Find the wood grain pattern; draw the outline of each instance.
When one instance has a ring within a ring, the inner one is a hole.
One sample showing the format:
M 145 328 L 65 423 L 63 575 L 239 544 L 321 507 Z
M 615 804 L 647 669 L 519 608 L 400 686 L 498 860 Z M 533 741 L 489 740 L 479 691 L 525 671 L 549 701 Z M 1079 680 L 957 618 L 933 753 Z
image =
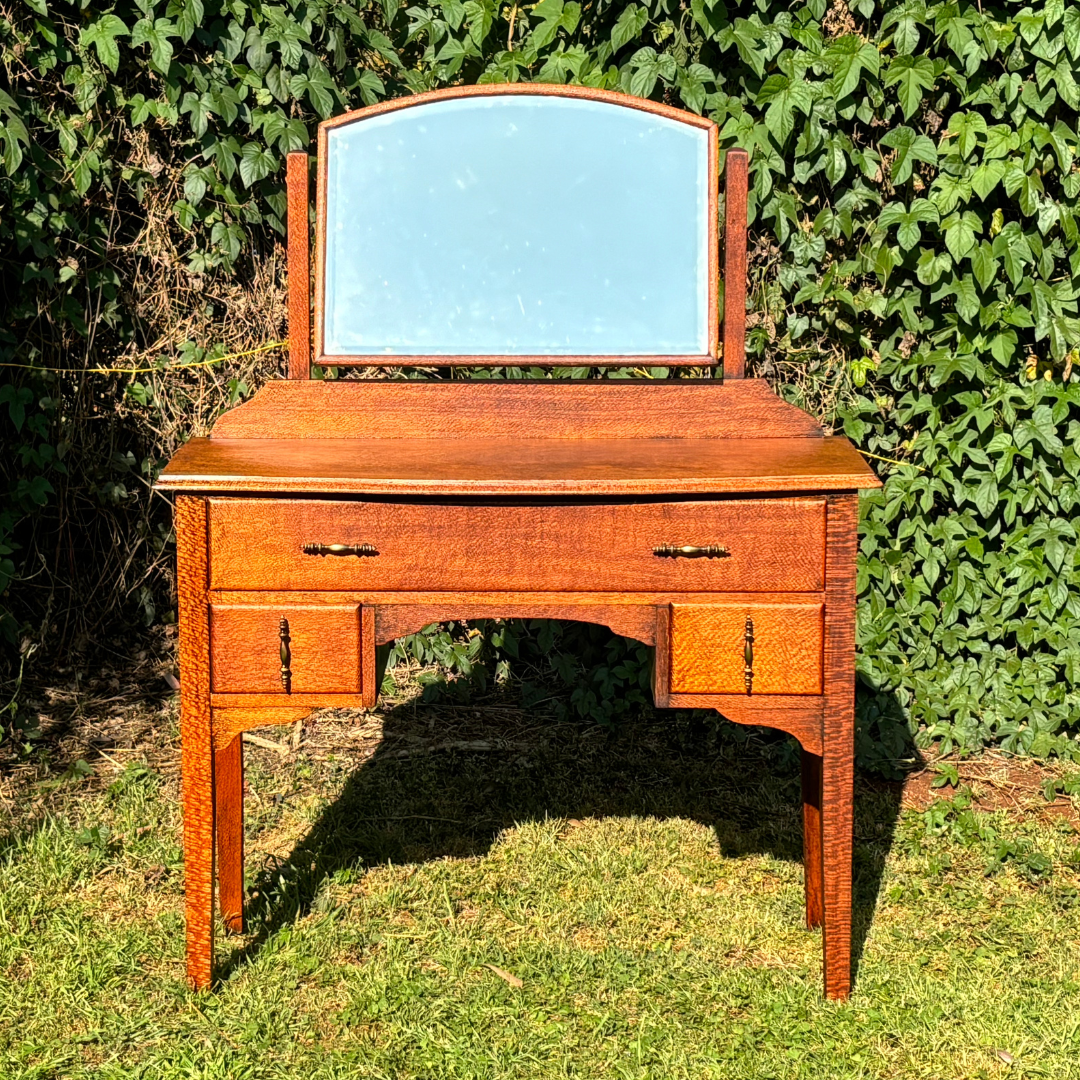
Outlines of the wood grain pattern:
M 671 620 L 670 603 L 658 604 L 653 608 L 654 628 L 654 645 L 652 661 L 652 688 L 654 705 L 659 708 L 671 708 L 670 665 L 670 626 Z
M 253 693 L 286 696 L 317 693 L 346 694 L 360 692 L 360 626 L 358 605 L 237 605 L 215 604 L 211 608 L 211 686 L 214 693 Z M 289 688 L 282 684 L 279 623 L 283 617 L 288 621 L 291 658 Z
M 215 693 L 211 695 L 211 703 L 215 711 L 222 709 L 234 710 L 241 709 L 264 709 L 268 711 L 268 715 L 283 702 L 288 702 L 291 706 L 305 709 L 305 714 L 315 709 L 328 708 L 365 708 L 365 702 L 360 692 L 340 693 L 322 691 L 311 693 L 295 693 L 287 695 L 269 692 L 241 693 Z M 277 722 L 268 719 L 267 723 Z
M 813 752 L 820 752 L 822 745 L 822 722 L 823 700 L 820 696 L 759 695 L 731 694 L 673 694 L 669 695 L 667 708 L 713 708 L 727 719 L 735 723 L 753 726 L 766 726 L 782 731 L 796 738 L 804 749 Z
M 744 657 L 746 619 L 752 619 L 754 634 L 752 696 L 818 694 L 822 692 L 823 605 L 818 601 L 792 598 L 783 603 L 762 604 L 749 597 L 737 603 L 697 605 L 672 604 L 670 677 L 672 694 L 745 694 Z
M 851 930 L 854 756 L 855 578 L 857 543 L 858 501 L 854 495 L 829 498 L 827 525 L 826 600 L 828 615 L 825 641 L 822 794 L 821 803 L 824 916 L 824 992 L 829 999 L 845 1000 L 851 988 Z
M 309 169 L 307 151 L 294 151 L 287 154 L 286 182 L 287 186 L 288 306 L 289 358 L 289 380 L 308 380 L 310 376 L 311 346 L 311 330 L 310 325 L 311 301 L 309 211 Z
M 361 687 L 362 699 L 366 708 L 376 707 L 380 681 L 376 671 L 376 609 L 370 605 L 364 605 L 361 609 Z
M 803 812 L 804 872 L 805 886 L 805 916 L 807 928 L 812 929 L 822 924 L 824 906 L 821 819 L 822 748 L 820 743 L 816 746 L 803 745 L 801 756 L 801 777 Z
M 193 989 L 209 987 L 212 978 L 214 951 L 212 918 L 215 865 L 215 778 L 210 693 L 209 629 L 207 597 L 207 528 L 206 501 L 200 498 L 181 496 L 176 500 L 175 523 L 178 570 L 178 605 L 179 661 L 181 681 L 181 765 L 182 773 L 187 975 Z
M 747 241 L 748 156 L 745 150 L 735 148 L 727 150 L 725 169 L 725 229 L 724 236 L 725 254 L 724 277 L 725 288 L 724 319 L 723 372 L 724 379 L 743 379 L 745 370 L 746 279 L 747 275 L 746 249 Z
M 824 503 L 822 499 L 664 502 L 595 505 L 552 505 L 432 504 L 314 500 L 256 500 L 213 498 L 210 504 L 211 582 L 214 589 L 313 589 L 536 590 L 814 591 L 822 589 L 824 566 Z M 721 558 L 659 558 L 653 551 L 662 545 L 723 545 L 731 554 Z M 328 556 L 303 554 L 304 543 L 372 545 L 378 556 Z
M 255 707 L 238 707 L 226 705 L 213 708 L 213 726 L 215 743 L 222 745 L 230 743 L 244 732 L 258 727 L 283 724 L 291 724 L 306 717 L 315 709 L 311 706 L 291 704 L 287 706 L 266 705 Z
M 281 439 L 515 439 L 705 439 L 822 437 L 821 428 L 811 416 L 780 399 L 762 379 L 747 379 L 727 386 L 719 380 L 569 381 L 402 381 L 374 380 L 290 382 L 282 380 L 265 383 L 252 398 L 223 414 L 215 424 L 212 438 Z
M 216 742 L 215 762 L 216 804 L 215 820 L 217 843 L 218 899 L 222 919 L 228 929 L 236 934 L 244 931 L 244 833 L 243 790 L 244 781 L 242 740 L 235 736 L 228 743 Z
M 431 599 L 427 603 L 409 605 L 397 603 L 377 606 L 375 620 L 375 640 L 378 645 L 388 643 L 400 637 L 415 633 L 430 624 L 455 620 L 471 621 L 496 618 L 551 619 L 588 622 L 606 626 L 614 632 L 649 645 L 654 643 L 655 616 L 651 607 L 643 604 L 564 603 L 554 602 L 539 603 L 514 601 L 510 604 L 479 599 L 462 602 Z
M 319 125 L 318 140 L 315 301 L 315 346 L 317 363 L 351 366 L 428 366 L 503 366 L 507 365 L 594 366 L 702 366 L 716 363 L 715 332 L 710 329 L 718 325 L 718 293 L 715 284 L 719 275 L 715 193 L 718 187 L 717 125 L 710 119 L 647 99 L 592 87 L 530 82 L 455 86 L 385 101 L 326 120 Z M 420 108 L 433 102 L 457 98 L 503 96 L 511 95 L 579 98 L 638 110 L 709 131 L 709 168 L 710 214 L 708 259 L 709 305 L 707 314 L 712 352 L 701 357 L 553 356 L 436 356 L 432 357 L 334 356 L 324 355 L 325 266 L 326 178 L 328 166 L 327 134 L 332 129 L 407 108 Z
M 630 440 L 319 440 L 191 439 L 177 452 L 159 478 L 157 489 L 213 493 L 383 495 L 395 497 L 498 497 L 559 498 L 716 495 L 846 491 L 881 486 L 856 450 L 841 436 L 820 439 Z

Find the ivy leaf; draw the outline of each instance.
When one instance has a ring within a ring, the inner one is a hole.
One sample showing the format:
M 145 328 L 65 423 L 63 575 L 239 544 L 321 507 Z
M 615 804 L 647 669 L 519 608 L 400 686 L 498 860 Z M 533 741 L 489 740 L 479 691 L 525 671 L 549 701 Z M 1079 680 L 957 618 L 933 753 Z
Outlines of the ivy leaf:
M 170 19 L 160 18 L 152 21 L 148 18 L 143 18 L 136 23 L 132 31 L 131 45 L 135 47 L 144 44 L 150 44 L 150 66 L 160 74 L 167 76 L 173 53 L 173 47 L 169 38 L 178 36 L 176 25 Z
M 1063 39 L 1070 55 L 1075 59 L 1080 57 L 1080 6 L 1071 3 L 1065 10 L 1063 20 Z
M 955 298 L 957 312 L 965 322 L 973 322 L 978 314 L 981 306 L 978 293 L 970 277 L 965 276 L 959 278 L 954 282 L 953 291 Z
M 955 212 L 943 220 L 942 227 L 945 233 L 945 240 L 946 246 L 957 262 L 970 252 L 974 246 L 976 232 L 982 230 L 982 224 L 977 214 L 971 211 Z
M 370 70 L 364 70 L 360 74 L 356 84 L 360 91 L 362 100 L 365 105 L 372 105 L 386 95 L 385 86 L 381 78 L 374 72 Z
M 972 189 L 984 202 L 1004 176 L 1006 167 L 1005 162 L 1001 160 L 990 160 L 984 162 L 977 167 L 972 174 L 970 183 Z
M 1044 404 L 1035 407 L 1031 417 L 1020 421 L 1015 427 L 1013 437 L 1016 445 L 1020 450 L 1032 442 L 1038 442 L 1049 454 L 1058 455 L 1063 451 L 1063 444 L 1057 434 L 1051 408 Z
M 121 35 L 128 36 L 130 32 L 125 23 L 117 15 L 108 13 L 80 31 L 80 45 L 85 47 L 93 44 L 99 60 L 103 65 L 114 73 L 118 70 L 120 56 L 119 47 L 116 40 Z
M 250 141 L 242 147 L 239 168 L 241 179 L 246 187 L 251 187 L 253 183 L 263 179 L 268 176 L 277 168 L 278 162 L 274 154 L 264 146 Z
M 925 135 L 916 133 L 911 127 L 900 126 L 887 133 L 880 141 L 880 145 L 896 150 L 896 154 L 891 167 L 890 178 L 894 186 L 904 183 L 911 175 L 916 160 L 936 166 L 938 159 L 937 150 L 932 141 Z
M 985 120 L 978 112 L 971 111 L 963 113 L 954 113 L 948 120 L 948 132 L 955 139 L 962 158 L 967 158 L 973 150 L 977 147 L 980 134 L 987 134 L 987 125 Z
M 765 125 L 775 138 L 780 146 L 784 145 L 791 134 L 794 127 L 796 110 L 806 115 L 810 112 L 812 101 L 810 87 L 802 78 L 794 79 L 785 75 L 772 75 L 764 83 L 757 97 L 757 104 L 770 103 L 765 115 Z
M 993 475 L 991 474 L 984 478 L 975 491 L 972 500 L 980 514 L 985 519 L 989 518 L 997 507 L 999 499 L 998 485 Z
M 885 86 L 898 85 L 900 100 L 905 119 L 909 119 L 919 109 L 924 91 L 933 88 L 935 79 L 933 62 L 926 57 L 898 56 L 891 61 L 884 80 Z
M 917 266 L 917 277 L 920 283 L 929 286 L 935 284 L 952 266 L 951 256 L 945 252 L 936 253 L 930 250 L 924 250 L 920 256 Z
M 727 24 L 727 13 L 724 4 L 715 0 L 691 0 L 691 15 L 707 39 L 715 38 Z
M 974 248 L 971 253 L 972 269 L 981 288 L 986 291 L 995 279 L 1000 263 L 994 256 L 991 243 L 984 240 L 981 244 Z
M 843 98 L 854 91 L 864 70 L 876 76 L 880 69 L 880 55 L 875 45 L 864 40 L 856 34 L 848 34 L 837 39 L 825 52 L 822 57 L 832 73 L 833 93 L 837 99 Z
M 1030 247 L 1018 222 L 1013 221 L 1007 223 L 992 243 L 992 254 L 1002 259 L 1007 274 L 1014 285 L 1020 285 L 1024 276 L 1024 267 L 1034 261 Z
M 637 4 L 633 4 L 623 10 L 611 32 L 611 42 L 613 51 L 618 52 L 623 46 L 639 37 L 648 20 L 648 13 L 646 9 Z
M 1013 129 L 1007 125 L 995 125 L 988 128 L 986 134 L 986 139 L 983 151 L 983 161 L 1006 157 L 1018 148 L 1020 141 L 1019 134 Z

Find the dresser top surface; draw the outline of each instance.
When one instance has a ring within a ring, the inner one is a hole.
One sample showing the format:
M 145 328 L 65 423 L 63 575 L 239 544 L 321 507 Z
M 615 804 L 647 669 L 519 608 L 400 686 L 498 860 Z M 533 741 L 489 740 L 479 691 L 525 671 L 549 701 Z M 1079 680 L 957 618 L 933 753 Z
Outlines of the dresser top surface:
M 661 439 L 426 439 L 420 438 L 266 439 L 194 438 L 177 452 L 157 481 L 160 490 L 217 493 L 494 497 L 571 497 L 711 494 L 715 495 L 850 491 L 881 486 L 879 480 L 847 438 Z

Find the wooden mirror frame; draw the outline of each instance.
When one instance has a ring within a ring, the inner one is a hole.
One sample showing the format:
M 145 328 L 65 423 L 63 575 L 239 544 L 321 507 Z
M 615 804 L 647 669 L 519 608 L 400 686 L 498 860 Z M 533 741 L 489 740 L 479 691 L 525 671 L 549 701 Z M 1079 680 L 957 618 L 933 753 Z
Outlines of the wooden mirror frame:
M 718 170 L 719 166 L 718 127 L 713 121 L 689 112 L 625 94 L 581 86 L 533 83 L 472 85 L 443 89 L 385 102 L 326 120 L 318 127 L 315 306 L 315 350 L 312 356 L 310 236 L 309 155 L 302 150 L 287 154 L 287 199 L 289 380 L 310 380 L 312 363 L 329 366 L 711 366 L 722 362 L 724 379 L 743 379 L 745 368 L 745 327 L 748 154 L 737 147 L 725 153 L 725 230 L 723 350 L 719 346 Z M 332 128 L 384 113 L 453 98 L 504 96 L 508 95 L 565 97 L 592 100 L 648 112 L 709 131 L 709 215 L 708 290 L 709 354 L 702 356 L 576 356 L 542 355 L 326 356 L 322 354 L 322 317 L 324 294 L 327 150 L 327 134 Z

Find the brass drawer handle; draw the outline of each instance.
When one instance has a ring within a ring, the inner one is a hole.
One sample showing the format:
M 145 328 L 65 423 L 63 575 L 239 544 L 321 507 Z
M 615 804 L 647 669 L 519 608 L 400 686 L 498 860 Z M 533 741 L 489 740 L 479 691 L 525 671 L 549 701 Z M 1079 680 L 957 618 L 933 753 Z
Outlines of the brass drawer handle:
M 745 625 L 744 646 L 744 659 L 745 663 L 744 680 L 747 695 L 751 695 L 754 675 L 753 666 L 754 657 L 753 653 L 754 637 L 754 625 L 751 617 L 747 617 Z
M 719 545 L 695 546 L 687 545 L 683 546 L 661 545 L 653 549 L 654 556 L 676 558 L 682 557 L 687 558 L 721 558 L 730 557 L 730 553 L 726 547 Z
M 290 645 L 291 641 L 288 618 L 281 617 L 279 627 L 281 671 L 280 673 L 282 685 L 286 693 L 291 693 L 291 652 Z
M 379 553 L 373 545 L 367 544 L 332 544 L 306 543 L 302 545 L 302 552 L 307 555 L 326 556 L 351 556 L 366 557 L 377 556 Z

